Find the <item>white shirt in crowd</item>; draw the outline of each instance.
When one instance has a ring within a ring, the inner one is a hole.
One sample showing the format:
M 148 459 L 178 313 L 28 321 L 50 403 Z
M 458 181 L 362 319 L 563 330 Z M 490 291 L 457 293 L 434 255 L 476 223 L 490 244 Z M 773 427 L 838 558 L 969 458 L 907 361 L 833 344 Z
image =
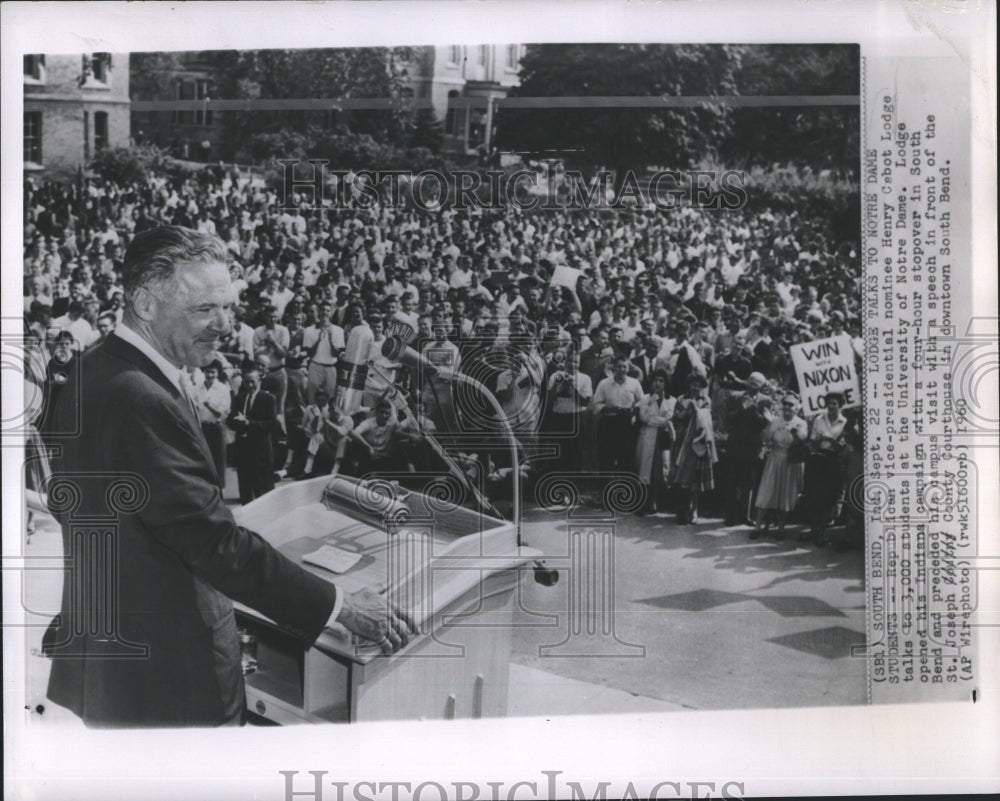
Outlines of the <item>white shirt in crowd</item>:
M 72 335 L 77 344 L 78 349 L 84 349 L 94 342 L 99 337 L 99 333 L 95 330 L 87 320 L 81 317 L 74 321 L 66 314 L 52 321 L 51 326 L 62 330 L 69 331 Z
M 622 383 L 618 383 L 613 376 L 602 379 L 599 383 L 593 397 L 592 407 L 595 414 L 599 414 L 604 407 L 631 409 L 639 403 L 644 396 L 640 383 L 637 379 L 626 375 Z
M 330 366 L 337 363 L 337 353 L 344 350 L 346 345 L 344 331 L 340 326 L 332 324 L 326 332 L 314 325 L 308 327 L 303 330 L 303 348 L 307 350 L 317 345 L 316 352 L 311 359 L 319 365 Z
M 194 394 L 200 418 L 202 423 L 218 423 L 224 421 L 229 413 L 231 406 L 231 395 L 229 386 L 216 379 L 211 387 L 207 387 L 204 381 L 195 387 Z M 205 404 L 207 401 L 216 411 L 211 411 Z
M 253 359 L 254 353 L 254 329 L 245 323 L 240 323 L 238 330 L 234 325 L 233 332 L 233 337 L 235 338 L 239 352 L 245 354 L 249 359 Z

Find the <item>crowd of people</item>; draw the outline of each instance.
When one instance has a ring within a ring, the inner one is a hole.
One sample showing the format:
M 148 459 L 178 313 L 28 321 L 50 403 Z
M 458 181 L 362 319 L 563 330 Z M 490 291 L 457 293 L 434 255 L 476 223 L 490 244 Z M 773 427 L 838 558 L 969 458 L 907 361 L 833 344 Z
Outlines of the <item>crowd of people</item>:
M 582 485 L 613 473 L 636 473 L 647 490 L 641 514 L 672 514 L 683 524 L 716 513 L 729 525 L 750 525 L 749 537 L 783 537 L 788 519 L 804 522 L 804 535 L 823 545 L 836 522 L 838 546 L 860 545 L 862 521 L 844 493 L 861 475 L 861 416 L 836 393 L 827 394 L 822 414 L 804 420 L 789 345 L 845 334 L 862 353 L 858 241 L 837 241 L 825 219 L 788 209 L 546 210 L 444 208 L 439 213 L 377 203 L 372 209 L 313 208 L 296 196 L 289 208 L 261 181 L 218 167 L 180 178 L 157 174 L 136 185 L 89 179 L 73 184 L 27 181 L 25 187 L 24 303 L 30 379 L 47 399 L 64 388 L 80 355 L 101 345 L 122 319 L 121 263 L 125 248 L 135 233 L 162 225 L 180 225 L 219 236 L 231 255 L 230 275 L 238 296 L 230 334 L 209 368 L 188 370 L 191 392 L 223 486 L 227 464 L 236 467 L 242 503 L 273 489 L 276 481 L 328 474 L 435 470 L 428 432 L 453 445 L 464 468 L 493 478 L 514 467 L 496 441 L 505 421 L 520 441 L 519 468 L 530 482 L 549 471 L 578 473 Z M 397 337 L 424 358 L 408 365 L 382 354 L 386 337 Z M 499 400 L 499 412 L 483 399 L 482 386 Z M 343 396 L 354 388 L 358 397 L 346 408 Z

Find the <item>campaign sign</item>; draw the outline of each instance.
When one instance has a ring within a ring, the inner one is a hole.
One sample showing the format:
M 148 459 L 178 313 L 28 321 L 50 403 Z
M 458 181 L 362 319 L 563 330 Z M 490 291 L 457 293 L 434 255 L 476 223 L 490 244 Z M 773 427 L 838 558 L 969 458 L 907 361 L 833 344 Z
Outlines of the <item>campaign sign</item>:
M 843 393 L 845 400 L 844 409 L 860 405 L 861 401 L 860 383 L 855 363 L 855 355 L 849 335 L 840 336 L 791 345 L 790 352 L 796 372 L 803 413 L 808 416 L 817 414 L 825 408 L 824 396 L 831 391 Z
M 575 290 L 578 279 L 582 274 L 582 270 L 563 265 L 556 265 L 550 284 L 554 286 L 564 286 Z

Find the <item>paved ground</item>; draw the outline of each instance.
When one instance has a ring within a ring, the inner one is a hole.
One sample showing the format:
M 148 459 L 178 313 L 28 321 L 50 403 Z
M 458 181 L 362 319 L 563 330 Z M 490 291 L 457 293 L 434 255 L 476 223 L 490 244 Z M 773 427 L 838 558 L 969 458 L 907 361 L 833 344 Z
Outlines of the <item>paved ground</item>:
M 794 529 L 786 542 L 749 541 L 747 528 L 721 528 L 718 520 L 680 527 L 668 516 L 590 521 L 535 509 L 525 513 L 524 540 L 549 555 L 547 563 L 561 572 L 554 588 L 535 584 L 529 571 L 523 575 L 514 639 L 509 706 L 511 715 L 559 715 L 858 704 L 865 702 L 865 663 L 850 655 L 851 646 L 864 642 L 863 556 L 859 551 L 837 554 L 831 550 L 797 545 Z M 72 715 L 44 700 L 49 660 L 30 655 L 28 699 L 31 707 L 43 704 L 45 721 L 76 722 Z M 60 573 L 42 570 L 31 584 L 28 601 L 34 610 L 58 609 Z M 61 554 L 58 529 L 53 520 L 40 517 L 26 556 L 47 557 Z M 227 497 L 232 495 L 236 477 L 231 474 Z
M 749 540 L 747 527 L 722 529 L 720 520 L 678 527 L 670 517 L 622 518 L 609 524 L 567 523 L 566 516 L 536 511 L 529 514 L 523 537 L 533 546 L 552 554 L 566 554 L 568 542 L 575 540 L 591 550 L 591 558 L 575 568 L 584 580 L 573 580 L 573 557 L 548 559 L 552 566 L 567 566 L 555 588 L 524 581 L 520 622 L 537 624 L 515 629 L 515 662 L 544 671 L 667 702 L 684 708 L 721 709 L 857 704 L 866 702 L 865 661 L 851 656 L 851 647 L 865 641 L 863 555 L 859 550 L 843 553 L 797 544 L 794 529 L 786 541 Z M 605 609 L 613 596 L 613 614 L 569 614 L 566 609 Z M 557 625 L 541 627 L 543 613 L 556 615 Z M 613 561 L 613 587 L 607 587 L 607 563 Z M 611 545 L 612 559 L 596 550 Z M 580 632 L 571 630 L 575 618 Z

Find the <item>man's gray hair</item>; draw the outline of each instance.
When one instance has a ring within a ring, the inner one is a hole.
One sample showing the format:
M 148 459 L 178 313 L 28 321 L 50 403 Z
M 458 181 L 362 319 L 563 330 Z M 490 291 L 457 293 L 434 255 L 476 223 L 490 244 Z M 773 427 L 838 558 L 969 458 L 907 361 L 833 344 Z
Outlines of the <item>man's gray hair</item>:
M 126 296 L 130 298 L 137 288 L 172 280 L 178 265 L 188 263 L 228 262 L 229 254 L 223 242 L 218 237 L 178 226 L 163 226 L 137 234 L 124 255 L 122 281 Z

